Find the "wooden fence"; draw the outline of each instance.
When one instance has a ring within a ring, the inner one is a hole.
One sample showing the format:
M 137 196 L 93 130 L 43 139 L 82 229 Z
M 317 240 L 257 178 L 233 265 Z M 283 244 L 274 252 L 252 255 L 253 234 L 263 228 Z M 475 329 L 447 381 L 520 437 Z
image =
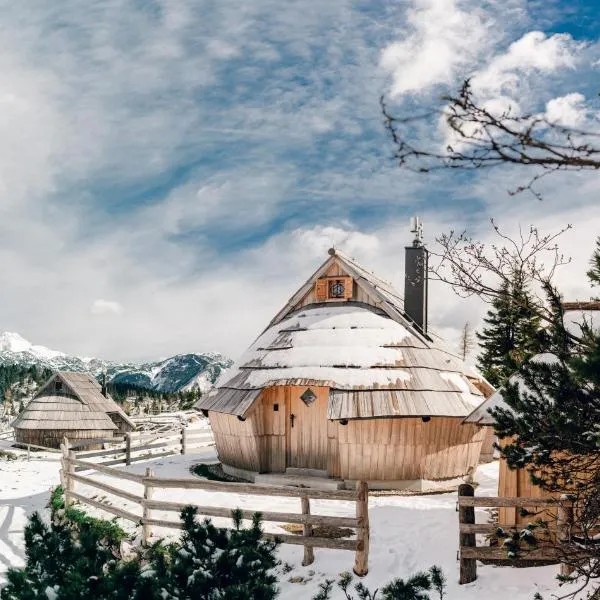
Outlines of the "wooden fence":
M 69 449 L 78 450 L 77 458 L 88 460 L 93 458 L 106 466 L 121 464 L 129 465 L 133 462 L 164 456 L 176 454 L 185 454 L 190 450 L 215 444 L 211 430 L 203 430 L 189 429 L 184 426 L 178 429 L 155 433 L 134 432 L 128 433 L 121 437 L 98 439 L 79 440 L 69 443 Z M 83 450 L 89 446 L 100 445 L 108 446 L 99 450 Z M 146 454 L 138 454 L 143 451 Z
M 493 523 L 475 524 L 475 507 L 514 507 L 528 509 L 534 507 L 540 509 L 553 509 L 557 515 L 555 525 L 547 527 L 549 534 L 555 537 L 554 541 L 548 542 L 541 541 L 536 547 L 524 549 L 518 556 L 518 561 L 551 561 L 560 562 L 564 555 L 557 544 L 557 540 L 567 540 L 573 520 L 573 505 L 564 498 L 560 499 L 517 497 L 513 498 L 501 497 L 474 497 L 474 488 L 469 484 L 459 486 L 458 494 L 459 530 L 460 543 L 459 548 L 460 572 L 459 584 L 467 584 L 477 579 L 476 560 L 497 561 L 509 561 L 507 548 L 500 546 L 477 546 L 476 534 L 494 535 L 500 526 L 506 534 L 522 531 L 525 525 L 503 526 Z M 561 574 L 568 574 L 573 571 L 569 565 L 561 564 Z
M 329 548 L 355 551 L 354 572 L 361 577 L 368 572 L 369 536 L 368 487 L 366 482 L 359 482 L 355 490 L 341 490 L 329 491 L 305 488 L 281 487 L 213 481 L 191 478 L 180 479 L 156 477 L 151 468 L 147 468 L 144 476 L 124 471 L 102 464 L 82 460 L 68 445 L 63 444 L 61 479 L 65 490 L 65 501 L 68 506 L 75 500 L 142 526 L 142 542 L 149 543 L 153 527 L 182 528 L 180 520 L 164 520 L 152 517 L 155 510 L 178 513 L 188 504 L 153 499 L 153 492 L 157 489 L 172 489 L 203 490 L 232 493 L 247 496 L 291 497 L 300 499 L 300 513 L 267 512 L 250 510 L 242 510 L 242 519 L 251 519 L 255 512 L 261 512 L 263 522 L 302 524 L 303 536 L 263 533 L 264 539 L 276 539 L 283 543 L 304 546 L 303 566 L 314 562 L 314 548 Z M 311 500 L 341 500 L 355 502 L 355 516 L 351 517 L 320 515 L 311 513 Z M 86 496 L 75 488 L 75 484 L 84 484 L 135 504 L 138 514 Z M 313 536 L 313 527 L 321 525 L 350 528 L 355 531 L 356 539 L 335 539 Z M 93 478 L 90 474 L 82 475 L 77 471 L 94 471 L 121 481 L 125 480 L 139 484 L 139 493 L 133 493 Z M 231 518 L 231 509 L 212 506 L 195 506 L 202 516 Z

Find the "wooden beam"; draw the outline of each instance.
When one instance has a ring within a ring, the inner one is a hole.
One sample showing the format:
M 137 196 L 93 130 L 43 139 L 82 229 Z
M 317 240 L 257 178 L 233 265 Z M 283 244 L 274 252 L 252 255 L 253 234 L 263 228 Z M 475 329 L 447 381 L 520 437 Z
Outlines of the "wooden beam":
M 558 501 L 554 499 L 550 499 L 525 497 L 517 497 L 513 498 L 505 497 L 477 497 L 459 496 L 458 502 L 459 506 L 482 507 L 526 507 L 530 506 L 551 507 L 558 505 Z
M 356 528 L 359 524 L 359 520 L 352 517 L 344 517 L 291 513 L 269 512 L 257 510 L 242 510 L 242 519 L 251 520 L 256 512 L 260 513 L 263 521 L 272 522 L 307 524 L 315 526 L 320 525 L 328 525 L 332 526 Z M 144 502 L 149 508 L 166 511 L 180 512 L 190 504 L 163 501 L 157 500 L 151 500 Z M 234 509 L 211 506 L 196 506 L 199 515 L 205 516 L 231 518 L 231 514 Z
M 240 483 L 236 483 L 180 478 L 153 478 L 147 483 L 156 487 L 165 488 L 200 489 L 222 492 L 230 492 L 251 495 L 286 497 L 300 497 L 306 495 L 313 499 L 346 500 L 355 501 L 357 497 L 356 491 L 346 490 L 322 490 L 305 488 L 280 487 Z
M 143 498 L 134 494 L 99 481 L 92 479 L 88 477 L 74 474 L 68 476 L 75 481 L 104 491 L 117 496 L 131 501 L 140 504 Z
M 95 507 L 120 517 L 138 524 L 141 522 L 141 516 L 139 516 L 124 510 L 95 500 L 71 491 L 70 496 L 75 499 L 76 499 L 85 504 L 88 504 Z

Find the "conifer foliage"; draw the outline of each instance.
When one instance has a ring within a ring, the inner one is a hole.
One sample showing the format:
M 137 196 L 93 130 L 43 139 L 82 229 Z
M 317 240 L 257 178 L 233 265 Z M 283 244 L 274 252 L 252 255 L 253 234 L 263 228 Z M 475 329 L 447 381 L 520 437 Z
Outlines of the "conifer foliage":
M 540 350 L 541 342 L 540 319 L 523 278 L 515 276 L 511 284 L 505 283 L 502 288 L 502 293 L 492 300 L 492 306 L 484 320 L 485 326 L 477 335 L 482 351 L 478 359 L 478 365 L 486 379 L 495 387 L 499 386 L 526 361 Z
M 575 568 L 575 575 L 584 577 L 584 582 L 600 579 L 600 548 L 597 538 L 600 508 L 600 333 L 584 322 L 580 324 L 581 334 L 575 339 L 568 331 L 560 295 L 549 283 L 546 288 L 549 304 L 555 316 L 552 325 L 546 332 L 546 351 L 522 365 L 517 375 L 506 384 L 502 395 L 507 408 L 499 407 L 491 411 L 495 421 L 495 429 L 499 437 L 514 440 L 501 449 L 509 466 L 528 469 L 535 484 L 552 493 L 565 494 L 574 505 L 575 532 L 567 542 L 557 545 L 565 557 L 563 561 Z M 600 281 L 600 257 L 597 250 L 595 256 L 599 260 L 589 273 L 591 282 Z
M 218 529 L 209 520 L 197 521 L 195 508 L 188 507 L 182 511 L 183 535 L 179 542 L 168 544 L 158 543 L 126 559 L 121 556 L 121 544 L 126 534 L 114 523 L 88 517 L 85 513 L 70 508 L 65 511 L 60 488 L 52 498 L 52 523 L 46 525 L 37 513 L 32 516 L 25 530 L 26 566 L 22 569 L 12 569 L 7 573 L 8 583 L 0 593 L 1 600 L 155 600 L 243 600 L 250 598 L 257 600 L 271 600 L 277 596 L 276 578 L 272 571 L 276 565 L 276 542 L 262 540 L 259 514 L 255 516 L 251 528 L 242 528 L 240 512 L 233 511 L 234 529 Z

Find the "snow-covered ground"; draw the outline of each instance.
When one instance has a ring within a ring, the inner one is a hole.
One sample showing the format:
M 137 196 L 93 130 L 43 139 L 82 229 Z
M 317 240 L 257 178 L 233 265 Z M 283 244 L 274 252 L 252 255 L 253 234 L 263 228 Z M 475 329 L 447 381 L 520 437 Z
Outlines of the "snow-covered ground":
M 448 599 L 530 600 L 537 590 L 546 598 L 558 590 L 555 579 L 557 566 L 520 569 L 478 565 L 478 581 L 464 586 L 458 586 L 458 563 L 456 559 L 458 542 L 458 521 L 456 509 L 456 493 L 438 495 L 403 497 L 387 496 L 369 498 L 371 533 L 370 572 L 363 580 L 371 588 L 379 587 L 395 577 L 404 577 L 435 564 L 442 567 L 448 579 L 449 588 Z M 17 461 L 0 461 L 0 585 L 4 582 L 3 575 L 9 565 L 23 565 L 23 546 L 22 531 L 28 514 L 36 510 L 43 510 L 49 498 L 49 490 L 60 481 L 58 455 L 38 454 L 28 462 L 21 452 Z M 282 545 L 279 558 L 293 566 L 293 571 L 281 576 L 281 598 L 288 600 L 306 600 L 316 593 L 319 583 L 353 567 L 353 552 L 315 548 L 315 562 L 306 568 L 301 566 L 302 546 Z M 189 503 L 299 513 L 299 499 L 261 497 L 188 490 L 162 490 L 155 492 L 155 498 Z M 214 448 L 206 448 L 192 455 L 167 457 L 133 465 L 127 469 L 141 474 L 149 465 L 159 476 L 188 477 L 190 466 L 198 462 L 211 462 L 216 459 Z M 476 477 L 480 485 L 476 495 L 495 495 L 497 491 L 498 464 L 492 463 L 480 467 Z M 337 501 L 312 501 L 313 513 L 351 516 L 355 507 L 352 503 Z M 123 487 L 139 493 L 141 488 L 138 484 L 122 481 Z M 154 516 L 173 520 L 176 514 L 155 511 Z M 478 509 L 478 522 L 487 522 L 487 512 Z M 176 531 L 156 530 L 158 535 L 177 536 Z M 115 479 L 94 474 L 94 478 L 102 479 L 115 485 Z M 87 489 L 84 493 L 103 497 L 104 493 Z M 274 524 L 268 524 L 267 530 L 283 532 Z M 118 504 L 137 513 L 127 501 Z M 227 524 L 227 519 L 213 519 L 218 524 Z M 293 578 L 303 577 L 302 583 L 289 582 Z M 76 483 L 76 491 L 85 487 Z M 132 523 L 125 527 L 131 530 Z

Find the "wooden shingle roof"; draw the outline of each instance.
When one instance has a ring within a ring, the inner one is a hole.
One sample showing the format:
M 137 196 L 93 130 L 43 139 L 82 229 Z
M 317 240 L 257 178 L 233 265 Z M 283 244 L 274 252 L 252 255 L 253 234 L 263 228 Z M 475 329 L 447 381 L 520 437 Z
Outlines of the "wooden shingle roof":
M 109 415 L 116 414 L 134 430 L 136 426 L 110 396 L 103 395 L 101 386 L 92 375 L 86 373 L 61 371 L 55 374 L 41 387 L 22 413 L 13 422 L 12 427 L 23 429 L 53 429 L 76 430 L 93 429 L 114 430 L 118 429 Z M 59 379 L 64 385 L 65 394 L 56 392 L 56 383 Z
M 317 385 L 330 387 L 328 419 L 369 418 L 391 416 L 442 416 L 465 417 L 484 400 L 483 393 L 470 381 L 477 376 L 435 336 L 422 333 L 404 314 L 402 297 L 393 287 L 336 250 L 295 294 L 233 368 L 223 373 L 212 391 L 200 399 L 197 408 L 244 416 L 264 388 L 277 385 Z M 318 279 L 331 268 L 333 260 L 374 300 L 376 305 L 352 301 L 309 304 L 296 308 Z

